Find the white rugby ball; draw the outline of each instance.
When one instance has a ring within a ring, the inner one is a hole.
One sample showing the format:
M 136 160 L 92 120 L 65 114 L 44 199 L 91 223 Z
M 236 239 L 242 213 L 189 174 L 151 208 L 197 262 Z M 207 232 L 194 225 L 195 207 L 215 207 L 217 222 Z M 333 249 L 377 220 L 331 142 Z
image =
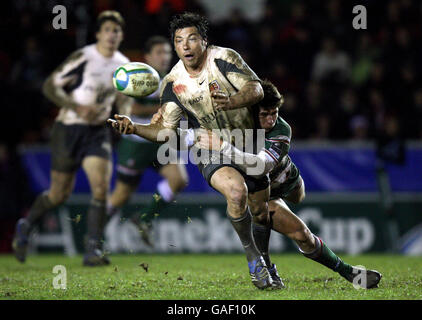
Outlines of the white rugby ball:
M 131 62 L 118 67 L 115 71 L 113 75 L 113 84 L 116 89 L 120 92 L 126 95 L 134 97 L 144 97 L 149 95 L 153 93 L 157 90 L 159 86 L 160 78 L 158 72 L 148 64 L 137 62 Z

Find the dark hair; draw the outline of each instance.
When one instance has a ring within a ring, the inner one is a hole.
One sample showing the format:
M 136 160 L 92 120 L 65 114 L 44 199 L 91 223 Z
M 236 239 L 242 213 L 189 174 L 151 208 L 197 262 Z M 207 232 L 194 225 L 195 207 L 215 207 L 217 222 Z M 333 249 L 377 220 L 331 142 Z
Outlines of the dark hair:
M 174 42 L 174 38 L 176 30 L 185 28 L 190 27 L 196 27 L 200 35 L 204 40 L 208 40 L 207 34 L 209 27 L 209 22 L 205 17 L 198 14 L 189 12 L 184 12 L 186 13 L 175 15 L 171 20 L 169 29 L 170 31 L 170 35 L 172 43 Z
M 169 40 L 166 38 L 162 36 L 156 35 L 158 36 L 153 36 L 148 39 L 145 43 L 144 48 L 144 53 L 150 53 L 155 45 L 164 44 L 170 44 Z
M 266 79 L 261 83 L 264 93 L 264 98 L 257 104 L 258 110 L 259 113 L 259 107 L 261 107 L 265 109 L 280 108 L 284 102 L 284 97 L 279 92 L 275 85 L 268 80 Z
M 261 84 L 263 89 L 264 94 L 264 98 L 256 104 L 252 106 L 252 114 L 255 124 L 256 128 L 261 128 L 260 124 L 259 117 L 260 108 L 267 110 L 275 108 L 280 108 L 284 102 L 284 97 L 279 92 L 275 85 L 268 80 L 264 79 Z
M 111 10 L 107 10 L 102 12 L 101 12 L 97 18 L 96 25 L 96 32 L 100 31 L 101 27 L 104 22 L 109 21 L 109 20 L 114 22 L 121 26 L 122 30 L 124 28 L 125 24 L 125 22 L 123 18 L 119 12 Z

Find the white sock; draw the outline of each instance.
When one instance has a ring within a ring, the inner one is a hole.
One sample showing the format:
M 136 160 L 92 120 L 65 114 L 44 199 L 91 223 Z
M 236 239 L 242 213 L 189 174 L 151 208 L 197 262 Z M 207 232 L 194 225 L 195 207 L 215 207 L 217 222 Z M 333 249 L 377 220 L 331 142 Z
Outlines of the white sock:
M 160 195 L 163 199 L 163 200 L 167 202 L 171 202 L 174 198 L 174 196 L 173 192 L 170 187 L 168 182 L 165 178 L 164 180 L 160 181 L 157 186 L 157 189 Z

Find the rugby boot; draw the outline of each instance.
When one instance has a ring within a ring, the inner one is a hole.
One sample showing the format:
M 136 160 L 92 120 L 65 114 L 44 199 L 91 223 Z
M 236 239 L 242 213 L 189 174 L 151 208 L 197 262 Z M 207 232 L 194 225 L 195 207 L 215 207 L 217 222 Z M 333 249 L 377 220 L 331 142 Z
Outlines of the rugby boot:
M 24 263 L 26 259 L 29 241 L 29 238 L 30 230 L 28 221 L 24 218 L 22 218 L 18 220 L 18 221 L 15 228 L 15 232 L 12 243 L 12 248 L 13 248 L 16 259 L 22 263 Z
M 268 288 L 271 287 L 273 282 L 267 267 L 264 260 L 262 256 L 261 256 L 256 259 L 248 263 L 249 270 L 252 282 L 257 288 L 262 289 Z
M 109 259 L 101 249 L 101 246 L 99 242 L 95 240 L 89 240 L 88 243 L 86 252 L 83 259 L 83 265 L 86 266 L 100 266 L 107 265 L 111 264 Z
M 108 257 L 104 255 L 104 253 L 100 251 L 102 250 L 96 249 L 90 252 L 89 252 L 84 255 L 83 264 L 85 266 L 98 266 L 109 265 L 110 261 Z
M 355 285 L 357 285 L 362 288 L 366 289 L 370 289 L 377 288 L 380 281 L 382 277 L 382 274 L 375 270 L 367 270 L 363 268 L 357 266 L 353 266 L 353 272 L 347 275 L 342 275 L 344 278 Z
M 270 268 L 268 268 L 269 273 L 271 277 L 273 284 L 272 282 L 272 287 L 275 289 L 281 289 L 285 288 L 285 286 L 280 276 L 279 275 L 275 264 L 272 264 Z

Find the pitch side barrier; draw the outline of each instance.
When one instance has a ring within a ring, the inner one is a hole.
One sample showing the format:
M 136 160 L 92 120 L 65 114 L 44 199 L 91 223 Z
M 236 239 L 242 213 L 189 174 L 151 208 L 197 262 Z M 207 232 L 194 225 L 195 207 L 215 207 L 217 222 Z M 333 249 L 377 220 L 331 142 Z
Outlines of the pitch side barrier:
M 358 254 L 370 252 L 398 252 L 406 254 L 422 255 L 422 189 L 419 185 L 422 181 L 422 144 L 409 142 L 406 151 L 406 162 L 404 166 L 386 164 L 386 171 L 391 186 L 390 193 L 381 192 L 377 178 L 373 144 L 323 144 L 297 143 L 292 146 L 292 158 L 301 170 L 307 189 L 306 199 L 299 205 L 290 205 L 291 209 L 309 226 L 314 233 L 323 238 L 333 250 L 347 254 Z M 190 185 L 167 210 L 154 219 L 155 247 L 151 249 L 143 243 L 135 225 L 125 217 L 138 212 L 150 201 L 153 190 L 140 189 L 125 208 L 121 216 L 114 216 L 106 225 L 106 248 L 111 252 L 123 252 L 132 253 L 143 252 L 174 253 L 183 252 L 200 253 L 244 252 L 225 214 L 226 206 L 224 198 L 206 185 L 196 167 L 189 169 Z M 90 198 L 89 191 L 82 184 L 63 206 L 46 217 L 31 251 L 62 250 L 71 255 L 82 251 L 83 245 L 82 236 L 85 232 L 85 216 Z M 40 188 L 49 184 L 49 167 L 43 161 L 48 161 L 49 155 L 48 148 L 21 148 L 23 163 L 31 180 L 31 188 Z M 288 238 L 272 232 L 270 246 L 272 253 L 292 252 L 298 249 Z M 154 184 L 154 172 L 149 172 L 148 184 Z M 339 183 L 349 179 L 354 180 L 349 183 Z M 87 179 L 80 172 L 80 179 Z M 386 206 L 393 210 L 386 211 Z

